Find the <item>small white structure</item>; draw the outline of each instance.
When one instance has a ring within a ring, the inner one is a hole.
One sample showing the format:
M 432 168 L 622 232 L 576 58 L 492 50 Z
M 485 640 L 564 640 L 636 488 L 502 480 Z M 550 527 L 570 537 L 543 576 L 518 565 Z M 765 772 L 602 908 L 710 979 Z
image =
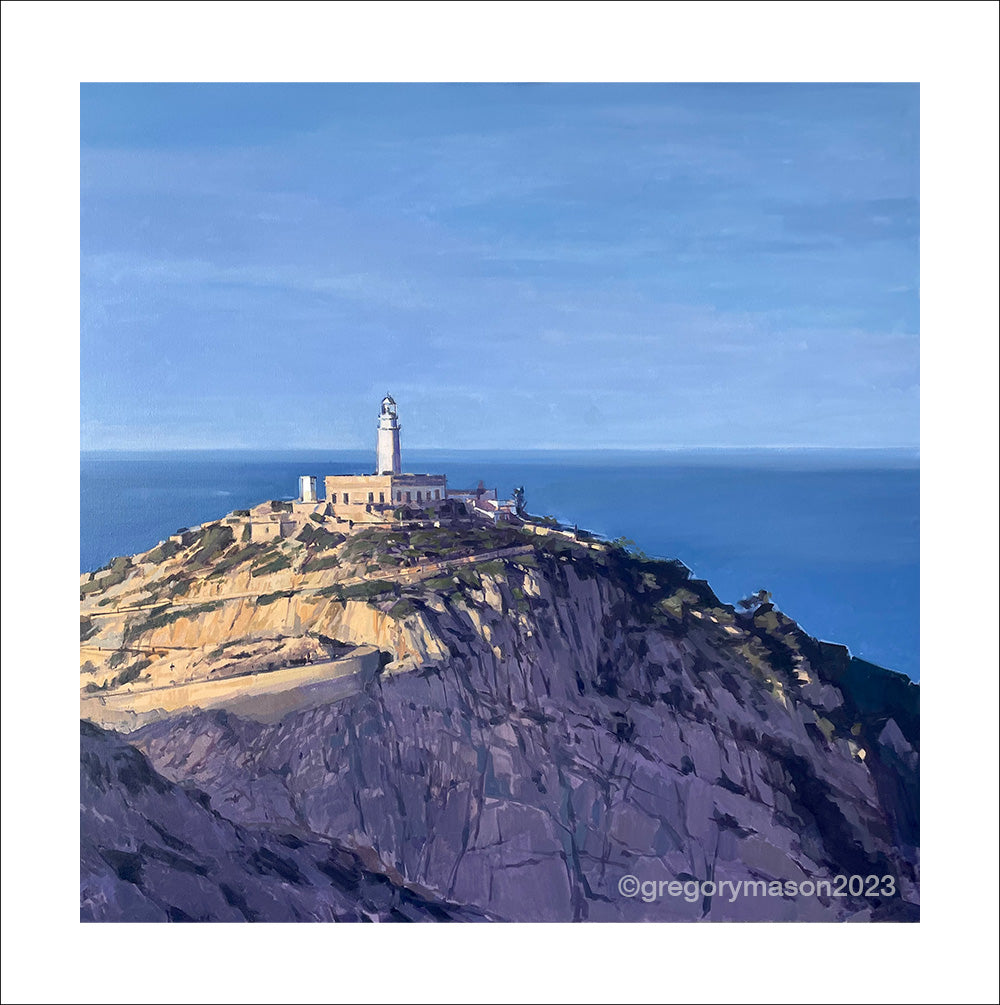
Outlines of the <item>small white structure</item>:
M 299 501 L 307 503 L 312 503 L 317 502 L 317 476 L 304 475 L 299 477 Z
M 382 399 L 377 436 L 377 458 L 376 475 L 396 475 L 401 474 L 400 428 L 397 415 L 396 404 L 393 398 L 388 394 Z

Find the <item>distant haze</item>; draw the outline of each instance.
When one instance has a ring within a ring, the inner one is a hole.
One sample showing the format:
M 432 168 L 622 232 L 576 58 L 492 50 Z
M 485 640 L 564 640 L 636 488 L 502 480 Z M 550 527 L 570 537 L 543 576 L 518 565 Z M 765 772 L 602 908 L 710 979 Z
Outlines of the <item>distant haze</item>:
M 745 446 L 916 446 L 918 439 L 918 87 L 914 85 L 108 85 L 82 86 L 82 442 L 86 449 L 280 448 L 373 449 L 378 401 L 389 390 L 399 403 L 404 448 L 639 448 Z

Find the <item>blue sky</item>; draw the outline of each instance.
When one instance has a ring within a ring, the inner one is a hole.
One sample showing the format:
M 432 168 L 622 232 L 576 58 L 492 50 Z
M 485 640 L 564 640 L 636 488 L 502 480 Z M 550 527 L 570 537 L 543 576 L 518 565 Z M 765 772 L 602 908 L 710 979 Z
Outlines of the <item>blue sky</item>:
M 657 448 L 707 446 L 914 446 L 918 443 L 919 87 L 905 84 L 579 85 L 107 85 L 81 88 L 81 415 L 83 448 L 371 447 L 377 402 L 387 389 L 398 399 L 407 446 L 473 448 Z

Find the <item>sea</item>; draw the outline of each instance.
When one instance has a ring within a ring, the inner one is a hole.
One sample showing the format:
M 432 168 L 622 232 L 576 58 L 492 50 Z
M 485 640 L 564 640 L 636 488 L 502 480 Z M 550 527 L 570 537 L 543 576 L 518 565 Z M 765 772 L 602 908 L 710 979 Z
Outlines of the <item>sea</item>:
M 679 559 L 730 604 L 762 588 L 771 592 L 773 602 L 815 637 L 847 645 L 853 655 L 919 679 L 919 456 L 916 451 L 888 450 L 765 449 L 644 452 L 598 451 L 413 451 L 404 456 L 406 470 L 447 474 L 450 488 L 475 487 L 479 481 L 508 498 L 515 486 L 524 486 L 527 511 L 614 538 L 625 537 L 650 556 Z M 294 498 L 299 476 L 355 473 L 371 469 L 371 451 L 83 452 L 81 459 L 81 571 L 94 570 L 116 556 L 146 550 L 176 531 L 270 499 Z

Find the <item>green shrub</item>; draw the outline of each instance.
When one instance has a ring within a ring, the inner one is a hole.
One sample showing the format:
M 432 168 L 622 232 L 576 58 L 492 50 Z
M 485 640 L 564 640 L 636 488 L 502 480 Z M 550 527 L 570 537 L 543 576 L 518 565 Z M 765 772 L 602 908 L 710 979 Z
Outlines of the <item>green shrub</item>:
M 214 578 L 224 575 L 234 568 L 258 557 L 267 549 L 265 545 L 258 543 L 241 548 L 217 562 L 208 578 Z
M 545 536 L 537 546 L 541 550 L 557 557 L 578 554 L 583 554 L 580 546 L 574 544 L 567 539 L 555 536 Z
M 291 598 L 296 592 L 292 590 L 280 591 L 264 595 L 258 596 L 255 603 L 259 606 L 267 606 L 279 600 Z
M 91 579 L 80 588 L 81 596 L 101 591 L 121 583 L 126 579 L 132 566 L 132 559 L 127 556 L 120 556 L 113 559 L 106 565 L 91 575 Z M 97 573 L 103 573 L 98 578 Z
M 200 533 L 193 543 L 198 549 L 190 560 L 190 564 L 197 565 L 207 564 L 228 547 L 234 543 L 235 536 L 231 527 L 223 525 L 215 524 L 208 527 Z
M 182 573 L 178 573 L 162 581 L 161 585 L 168 587 L 167 594 L 167 598 L 172 599 L 186 594 L 193 581 L 191 577 Z
M 378 550 L 384 550 L 389 547 L 393 540 L 392 536 L 377 530 L 367 529 L 354 534 L 343 550 L 344 559 L 352 561 L 370 560 Z
M 337 557 L 332 555 L 319 558 L 310 557 L 305 563 L 303 567 L 303 571 L 308 572 L 316 572 L 331 568 L 339 567 L 341 563 Z
M 343 587 L 340 592 L 342 598 L 346 600 L 355 599 L 362 599 L 366 600 L 392 593 L 398 594 L 400 588 L 398 584 L 383 580 L 373 580 L 366 582 Z
M 192 619 L 206 613 L 210 613 L 219 609 L 223 606 L 223 601 L 215 601 L 191 606 L 172 606 L 161 608 L 143 622 L 130 625 L 126 633 L 125 643 L 144 634 L 168 625 L 177 620 L 184 618 Z
M 131 565 L 131 558 L 127 556 L 116 556 L 111 559 L 104 565 L 100 567 L 91 574 L 91 578 L 102 572 L 117 570 L 123 567 L 127 567 Z
M 290 567 L 291 563 L 291 559 L 285 555 L 280 555 L 266 564 L 256 567 L 251 570 L 252 577 L 257 577 L 269 574 Z
M 113 679 L 110 685 L 112 688 L 126 684 L 136 680 L 144 669 L 151 665 L 151 660 L 145 659 L 142 659 L 132 664 Z
M 329 550 L 337 547 L 346 540 L 346 536 L 340 533 L 328 531 L 321 527 L 316 527 L 306 524 L 296 538 L 305 544 L 318 550 Z
M 506 563 L 501 560 L 491 560 L 475 564 L 475 569 L 483 575 L 494 576 L 503 576 L 506 572 Z
M 178 552 L 183 549 L 175 541 L 167 540 L 147 553 L 144 561 L 155 564 L 160 564 L 172 557 Z

